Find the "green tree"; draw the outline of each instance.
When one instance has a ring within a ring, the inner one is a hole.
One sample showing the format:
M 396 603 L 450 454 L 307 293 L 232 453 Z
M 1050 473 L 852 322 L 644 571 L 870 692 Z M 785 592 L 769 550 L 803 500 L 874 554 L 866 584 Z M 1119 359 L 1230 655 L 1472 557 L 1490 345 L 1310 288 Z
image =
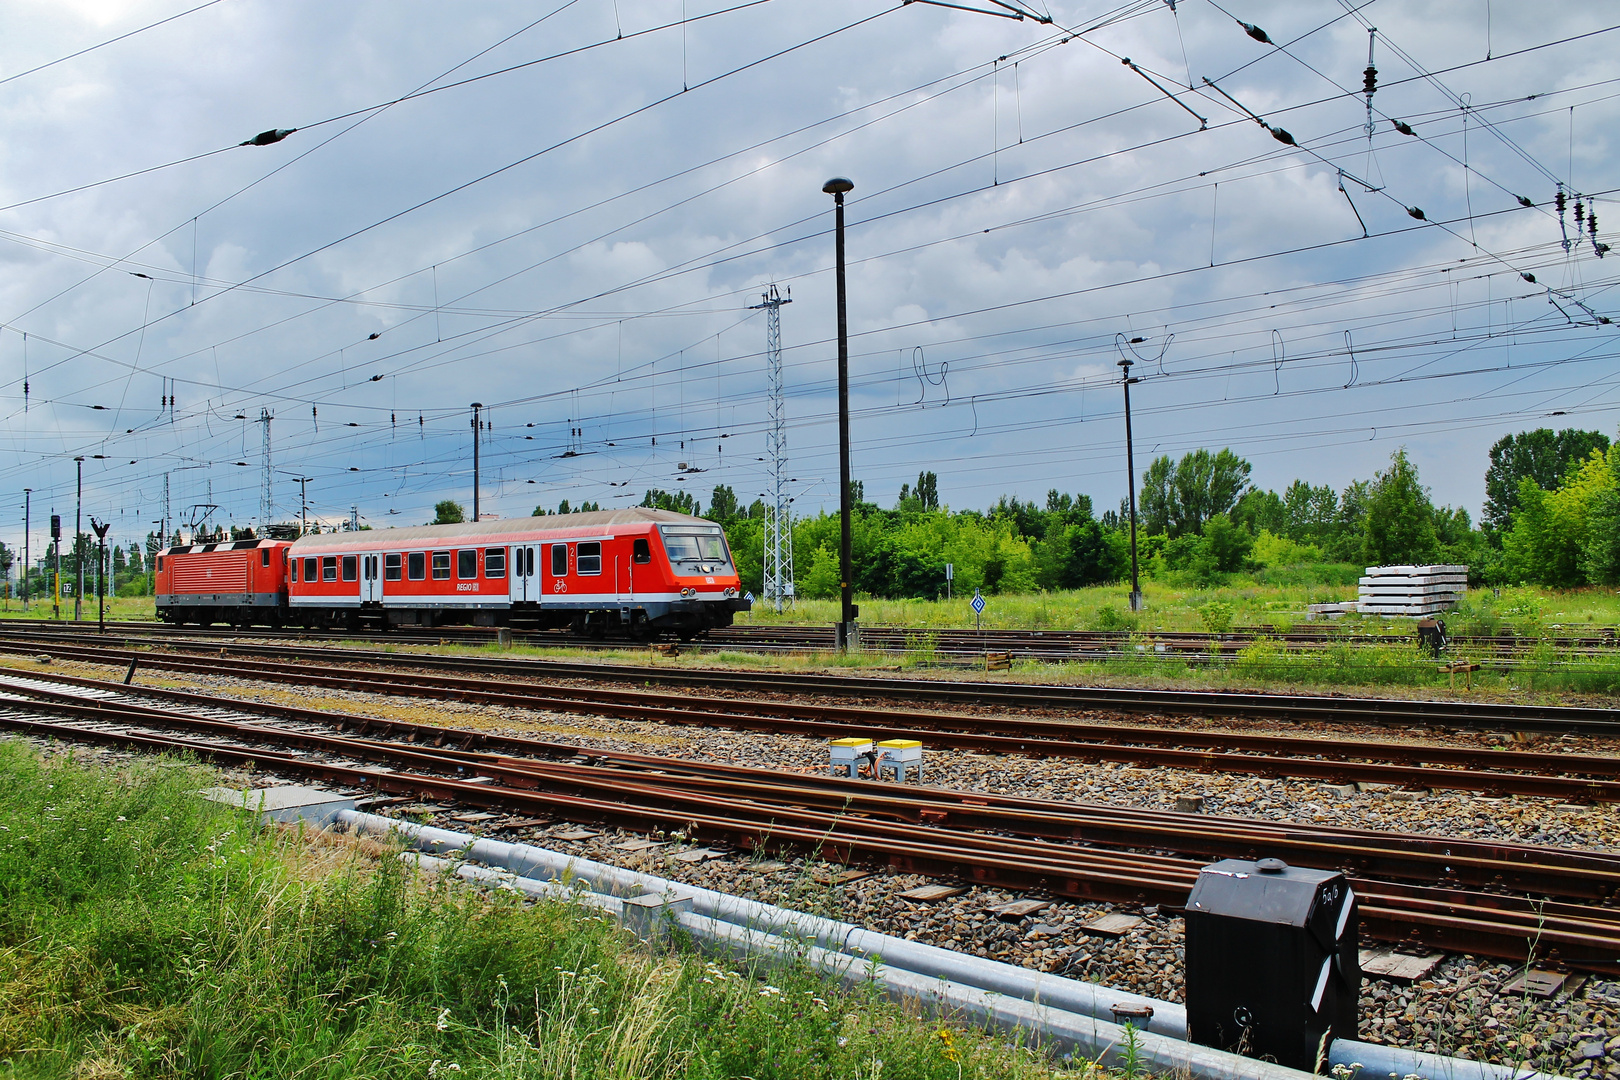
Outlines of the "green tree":
M 1416 467 L 1409 461 L 1404 447 L 1392 455 L 1390 467 L 1377 474 L 1366 501 L 1362 551 L 1368 565 L 1423 563 L 1434 556 L 1437 546 L 1434 523 L 1435 511 L 1428 493 L 1421 485 Z
M 1283 500 L 1273 491 L 1251 488 L 1243 494 L 1229 515 L 1232 521 L 1256 537 L 1265 530 L 1280 535 L 1286 530 L 1286 512 Z
M 712 492 L 708 515 L 711 519 L 723 524 L 739 514 L 739 505 L 737 497 L 733 489 L 726 485 L 717 485 Z
M 1217 514 L 1230 514 L 1248 489 L 1252 465 L 1225 448 L 1214 454 L 1201 448 L 1186 455 L 1174 464 L 1167 455 L 1154 460 L 1144 472 L 1139 507 L 1140 519 L 1150 534 L 1162 533 L 1171 537 L 1201 533 L 1205 520 Z
M 1611 586 L 1620 584 L 1620 488 L 1611 485 L 1595 493 L 1588 509 L 1588 530 L 1586 539 L 1581 548 L 1578 562 L 1579 568 L 1589 583 Z
M 1174 483 L 1175 464 L 1169 456 L 1162 456 L 1153 460 L 1143 475 L 1138 504 L 1138 528 L 1149 534 L 1169 535 L 1176 513 Z
M 452 500 L 442 500 L 435 505 L 435 518 L 429 524 L 438 525 L 462 523 L 465 519 L 465 513 L 463 507 L 458 503 Z
M 663 510 L 695 516 L 701 516 L 701 506 L 690 492 L 680 491 L 672 493 L 657 489 L 652 489 L 647 491 L 640 505 L 644 507 Z
M 1519 504 L 1522 479 L 1529 479 L 1545 492 L 1555 490 L 1567 473 L 1589 458 L 1594 450 L 1608 451 L 1610 440 L 1600 432 L 1566 429 L 1555 432 L 1547 427 L 1506 436 L 1495 443 L 1488 454 L 1490 463 L 1485 477 L 1486 493 L 1483 522 L 1493 532 L 1504 533 L 1512 527 L 1513 515 Z
M 1228 515 L 1248 488 L 1252 465 L 1225 448 L 1213 455 L 1201 448 L 1184 456 L 1176 466 L 1174 475 L 1175 509 L 1172 529 L 1175 534 L 1201 533 L 1206 521 L 1216 515 Z

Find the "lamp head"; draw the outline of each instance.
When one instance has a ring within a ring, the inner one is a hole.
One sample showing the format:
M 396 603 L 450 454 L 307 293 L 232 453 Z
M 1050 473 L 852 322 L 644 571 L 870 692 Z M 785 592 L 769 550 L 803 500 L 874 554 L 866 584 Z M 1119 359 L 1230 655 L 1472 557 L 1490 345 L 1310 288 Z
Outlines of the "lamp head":
M 835 195 L 841 195 L 852 190 L 854 186 L 851 180 L 841 177 L 834 177 L 826 182 L 823 186 L 822 192 Z

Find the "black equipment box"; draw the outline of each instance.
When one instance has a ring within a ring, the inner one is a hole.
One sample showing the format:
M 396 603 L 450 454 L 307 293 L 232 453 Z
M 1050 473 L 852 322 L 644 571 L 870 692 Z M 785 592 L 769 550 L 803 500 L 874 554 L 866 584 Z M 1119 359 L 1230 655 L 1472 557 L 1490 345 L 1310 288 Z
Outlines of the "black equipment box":
M 1192 1041 L 1310 1072 L 1318 1072 L 1332 1038 L 1356 1038 L 1360 982 L 1357 898 L 1341 873 L 1289 867 L 1279 859 L 1250 861 L 1229 859 L 1202 869 L 1186 905 L 1186 1000 L 1189 1037 Z

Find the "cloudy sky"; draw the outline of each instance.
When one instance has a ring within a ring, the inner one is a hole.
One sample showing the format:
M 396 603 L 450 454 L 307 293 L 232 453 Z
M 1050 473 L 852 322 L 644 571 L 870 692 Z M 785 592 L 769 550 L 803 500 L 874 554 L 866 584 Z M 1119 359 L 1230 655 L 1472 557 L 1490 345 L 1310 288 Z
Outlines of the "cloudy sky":
M 37 551 L 48 511 L 73 512 L 76 455 L 84 460 L 85 506 L 128 541 L 169 517 L 252 524 L 260 518 L 265 414 L 271 416 L 273 517 L 295 518 L 304 476 L 312 518 L 415 525 L 444 497 L 472 503 L 472 401 L 484 405 L 482 509 L 510 517 L 565 500 L 630 505 L 651 487 L 707 493 L 725 482 L 747 501 L 767 490 L 764 286 L 781 288 L 790 491 L 801 513 L 836 504 L 836 415 L 830 176 L 847 175 L 854 474 L 881 504 L 929 468 L 953 508 L 1074 490 L 1115 506 L 1126 480 L 1118 360 L 1134 353 L 1136 460 L 1226 445 L 1253 461 L 1260 486 L 1366 479 L 1404 445 L 1439 501 L 1479 511 L 1488 445 L 1505 433 L 1546 425 L 1617 429 L 1615 257 L 1597 257 L 1614 224 L 1618 20 L 1606 5 L 1455 2 L 1051 1 L 1024 8 L 1052 23 L 883 0 L 546 0 L 542 3 L 2 0 L 0 50 L 0 401 L 5 417 L 0 539 L 21 546 L 23 488 L 32 488 Z M 1370 115 L 1363 83 L 1370 38 L 1377 75 Z M 276 128 L 297 130 L 272 145 L 237 145 Z

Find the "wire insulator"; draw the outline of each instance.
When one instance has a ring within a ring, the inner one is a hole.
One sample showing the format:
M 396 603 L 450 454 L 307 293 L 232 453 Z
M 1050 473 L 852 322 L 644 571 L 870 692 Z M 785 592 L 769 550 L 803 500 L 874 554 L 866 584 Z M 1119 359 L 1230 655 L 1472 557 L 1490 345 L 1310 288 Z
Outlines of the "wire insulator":
M 1521 272 L 1520 277 L 1529 284 L 1536 284 L 1537 280 L 1534 274 L 1529 272 Z
M 1370 97 L 1375 93 L 1377 86 L 1377 70 L 1375 66 L 1370 65 L 1364 69 L 1364 83 L 1363 92 Z
M 1415 219 L 1422 221 L 1427 221 L 1426 216 L 1423 210 L 1417 207 L 1407 207 L 1406 210 L 1409 215 Z
M 1560 186 L 1555 197 L 1555 207 L 1558 214 L 1562 216 L 1566 207 L 1566 197 L 1564 192 Z
M 1295 138 L 1287 131 L 1279 127 L 1272 127 L 1268 126 L 1268 129 L 1277 140 L 1287 145 L 1293 146 L 1297 145 Z
M 1518 203 L 1525 208 L 1533 208 L 1535 204 L 1532 200 L 1524 196 L 1516 196 Z
M 1598 230 L 1597 221 L 1595 211 L 1589 207 L 1588 214 L 1588 231 L 1594 238 Z
M 1247 23 L 1239 20 L 1240 25 L 1250 37 L 1258 42 L 1265 44 L 1273 44 L 1267 33 L 1261 28 L 1253 24 Z
M 1396 130 L 1403 135 L 1413 136 L 1417 135 L 1415 131 L 1407 122 L 1396 120 L 1392 122 Z

